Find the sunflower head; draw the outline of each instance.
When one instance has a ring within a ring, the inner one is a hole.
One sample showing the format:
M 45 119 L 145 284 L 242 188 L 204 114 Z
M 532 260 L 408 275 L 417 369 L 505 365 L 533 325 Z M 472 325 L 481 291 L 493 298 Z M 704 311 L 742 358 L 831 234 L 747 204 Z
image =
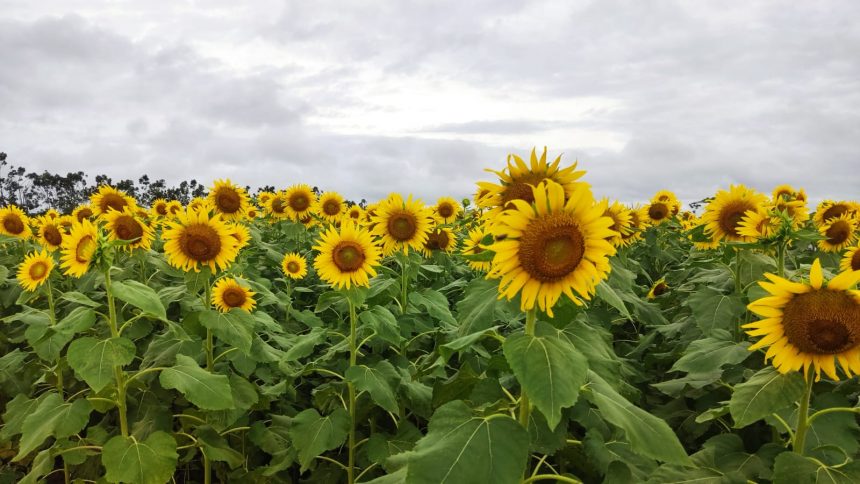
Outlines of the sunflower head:
M 783 184 L 778 186 L 773 190 L 772 195 L 774 202 L 781 200 L 788 201 L 792 201 L 797 199 L 797 193 L 791 185 Z
M 136 216 L 131 209 L 127 208 L 120 212 L 112 210 L 103 216 L 109 240 L 127 242 L 120 247 L 130 251 L 139 248 L 146 250 L 150 248 L 154 236 L 154 232 L 151 226 Z
M 854 214 L 856 210 L 855 206 L 852 202 L 846 201 L 823 200 L 817 207 L 813 219 L 816 226 L 821 227 L 831 220 L 846 214 L 850 216 Z
M 285 192 L 279 192 L 271 195 L 265 203 L 264 208 L 267 214 L 274 220 L 281 220 L 289 218 L 290 216 L 287 197 Z
M 283 273 L 288 277 L 292 279 L 301 279 L 307 275 L 307 264 L 306 259 L 296 252 L 294 252 L 285 254 L 281 266 Z
M 241 284 L 236 278 L 224 277 L 217 281 L 214 285 L 211 298 L 211 302 L 220 312 L 225 313 L 233 309 L 238 309 L 246 311 L 252 311 L 256 304 L 253 297 L 255 293 L 245 286 Z
M 165 242 L 164 250 L 168 258 L 168 262 L 175 267 L 188 271 L 193 270 L 198 273 L 201 267 L 206 266 L 213 272 L 227 268 L 237 257 L 239 249 L 237 239 L 233 236 L 229 227 L 221 218 L 219 214 L 211 215 L 206 211 L 196 211 L 190 210 L 184 213 L 180 213 L 175 221 L 168 224 L 168 228 L 163 232 L 162 237 Z
M 250 205 L 246 213 L 247 218 L 252 221 L 256 219 L 259 215 L 259 211 L 257 207 L 252 205 Z
M 188 204 L 187 209 L 190 211 L 208 211 L 212 208 L 208 198 L 194 197 Z M 181 203 L 175 200 L 168 202 L 168 211 L 170 215 L 175 216 L 182 212 L 183 208 Z
M 840 271 L 860 271 L 860 243 L 858 245 L 850 248 L 845 252 L 840 263 Z
M 344 198 L 337 192 L 325 192 L 320 195 L 314 207 L 317 215 L 322 219 L 330 223 L 337 223 L 343 216 L 346 210 L 346 206 L 344 202 Z
M 85 220 L 90 220 L 94 217 L 94 213 L 90 205 L 80 205 L 74 209 L 72 213 L 72 216 L 77 222 L 81 223 Z
M 651 287 L 647 295 L 647 299 L 651 300 L 656 298 L 668 292 L 669 288 L 665 281 L 665 278 L 661 278 L 654 282 Z
M 482 227 L 481 227 L 470 230 L 463 243 L 462 253 L 469 255 L 476 255 L 485 251 L 486 247 L 481 244 L 483 240 L 489 233 Z M 477 261 L 467 260 L 467 264 L 474 270 L 484 272 L 490 271 L 491 266 L 491 261 Z
M 240 223 L 229 223 L 228 221 L 227 226 L 231 236 L 237 241 L 237 250 L 240 250 L 248 245 L 251 239 L 250 231 L 246 226 Z
M 214 185 L 210 190 L 208 200 L 216 212 L 221 214 L 223 219 L 228 221 L 237 220 L 244 218 L 249 205 L 249 198 L 245 189 L 236 185 L 228 179 L 224 180 L 218 180 L 214 181 Z
M 61 246 L 61 267 L 64 271 L 64 274 L 76 277 L 81 277 L 87 272 L 95 257 L 99 244 L 100 236 L 98 228 L 88 220 L 84 219 L 83 221 L 74 223 L 69 234 L 63 238 Z
M 358 204 L 350 206 L 345 215 L 345 216 L 353 221 L 358 224 L 361 224 L 365 222 L 365 211 Z
M 511 299 L 521 292 L 521 310 L 530 310 L 537 305 L 551 317 L 553 307 L 563 293 L 577 304 L 582 304 L 580 298 L 590 299 L 598 283 L 610 272 L 609 258 L 616 250 L 606 239 L 616 235 L 610 228 L 613 219 L 603 216 L 604 208 L 595 203 L 589 187 L 579 184 L 567 198 L 563 186 L 548 180 L 533 189 L 534 204 L 519 200 L 513 202 L 515 208 L 504 211 L 490 229 L 497 241 L 491 246 L 495 253 L 490 276 L 500 278 L 500 297 Z
M 152 202 L 151 210 L 153 217 L 157 218 L 161 218 L 166 217 L 170 214 L 168 210 L 168 203 L 166 199 L 158 198 Z
M 27 240 L 32 236 L 29 217 L 27 217 L 21 209 L 14 205 L 9 205 L 0 209 L 0 234 Z
M 609 229 L 616 233 L 608 240 L 616 248 L 624 245 L 624 236 L 628 234 L 633 230 L 632 225 L 632 215 L 630 211 L 617 201 L 609 205 L 608 200 L 605 199 L 601 201 L 601 205 L 604 209 L 603 216 L 610 218 L 613 222 Z
M 27 255 L 19 266 L 17 274 L 17 278 L 22 287 L 28 291 L 33 292 L 48 279 L 55 264 L 53 257 L 44 249 L 39 252 L 34 252 Z
M 379 265 L 380 255 L 379 248 L 374 244 L 369 232 L 355 224 L 350 220 L 346 220 L 341 225 L 339 229 L 333 226 L 329 226 L 328 230 L 322 233 L 314 249 L 320 252 L 314 260 L 314 266 L 321 279 L 335 287 L 348 289 L 352 286 L 368 286 L 370 277 L 376 276 L 375 266 Z
M 273 192 L 265 191 L 261 192 L 259 192 L 256 197 L 257 203 L 261 206 L 265 206 L 274 194 Z
M 298 220 L 302 216 L 309 214 L 315 206 L 316 202 L 316 196 L 313 190 L 309 185 L 303 184 L 298 184 L 292 186 L 286 190 L 282 201 L 285 205 L 281 210 L 286 212 L 288 216 L 294 220 Z
M 675 216 L 680 212 L 681 204 L 674 192 L 667 190 L 659 190 L 654 196 L 651 201 L 652 204 L 659 202 L 664 204 L 669 207 L 671 216 Z
M 381 238 L 383 247 L 383 254 L 387 256 L 397 251 L 407 253 L 410 248 L 414 250 L 421 250 L 426 242 L 431 223 L 431 213 L 420 200 L 413 200 L 411 194 L 406 201 L 398 194 L 392 194 L 377 207 L 372 234 Z
M 628 229 L 626 232 L 620 232 L 621 246 L 628 247 L 632 245 L 637 241 L 642 239 L 644 230 L 648 227 L 647 218 L 646 207 L 633 206 L 635 207 L 625 207 L 630 217 Z
M 768 347 L 764 360 L 773 359 L 773 365 L 782 373 L 803 369 L 806 376 L 814 369 L 817 381 L 823 372 L 830 378 L 838 380 L 836 361 L 849 379 L 853 374 L 860 374 L 860 291 L 850 289 L 860 278 L 860 271 L 843 272 L 825 284 L 820 262 L 817 258 L 812 264 L 808 282 L 793 282 L 771 274 L 765 275 L 770 282 L 758 282 L 770 295 L 750 303 L 747 309 L 764 319 L 743 326 L 749 335 L 763 337 L 750 347 L 751 351 Z
M 453 253 L 456 248 L 457 242 L 456 238 L 451 229 L 444 227 L 436 227 L 429 232 L 427 239 L 421 252 L 427 257 L 431 256 L 433 252 L 438 251 L 449 253 Z
M 136 208 L 136 203 L 134 199 L 130 197 L 124 192 L 108 185 L 101 185 L 98 189 L 90 198 L 90 205 L 95 216 L 101 216 L 106 214 L 111 210 L 121 212 L 127 207 L 134 209 Z
M 770 239 L 776 235 L 782 225 L 782 221 L 778 216 L 774 216 L 769 208 L 764 206 L 754 211 L 748 211 L 738 225 L 737 231 L 739 235 L 753 239 L 764 240 Z
M 44 216 L 39 219 L 37 224 L 38 228 L 38 235 L 37 240 L 41 246 L 50 251 L 58 250 L 63 240 L 64 230 L 61 224 L 63 218 L 51 218 Z
M 839 216 L 829 219 L 819 228 L 819 232 L 825 239 L 817 241 L 819 249 L 825 252 L 839 252 L 843 249 L 851 245 L 856 239 L 856 232 L 858 223 L 856 218 L 852 217 L 847 212 Z
M 707 206 L 702 218 L 706 232 L 716 240 L 723 240 L 741 242 L 753 242 L 756 238 L 740 234 L 741 223 L 749 212 L 756 212 L 760 210 L 766 205 L 767 199 L 764 195 L 742 185 L 732 185 L 728 191 L 724 190 L 718 191 L 714 198 Z
M 442 197 L 437 200 L 436 205 L 432 208 L 435 218 L 441 223 L 451 223 L 457 218 L 462 211 L 461 205 L 454 199 L 450 197 Z

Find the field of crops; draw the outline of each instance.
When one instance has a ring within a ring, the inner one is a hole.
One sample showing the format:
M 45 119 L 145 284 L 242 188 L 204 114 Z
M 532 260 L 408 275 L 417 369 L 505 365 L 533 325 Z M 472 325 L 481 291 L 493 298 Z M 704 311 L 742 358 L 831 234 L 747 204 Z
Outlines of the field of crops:
M 12 205 L 0 209 L 0 482 L 222 482 L 529 483 L 533 482 L 860 483 L 860 428 L 857 424 L 860 364 L 860 250 L 857 241 L 860 205 L 852 201 L 809 202 L 803 189 L 780 185 L 769 195 L 738 184 L 709 195 L 696 213 L 684 209 L 671 191 L 658 191 L 647 205 L 633 206 L 594 198 L 585 169 L 543 151 L 495 165 L 471 200 L 422 201 L 400 193 L 364 207 L 302 184 L 252 195 L 228 180 L 215 181 L 207 196 L 186 204 L 159 199 L 146 208 L 118 189 L 106 185 L 72 213 L 27 214 Z

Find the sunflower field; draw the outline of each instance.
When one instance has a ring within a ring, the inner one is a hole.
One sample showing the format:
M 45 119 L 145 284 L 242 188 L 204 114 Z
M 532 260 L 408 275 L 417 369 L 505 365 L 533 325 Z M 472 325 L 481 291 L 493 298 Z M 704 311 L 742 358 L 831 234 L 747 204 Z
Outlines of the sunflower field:
M 317 193 L 302 183 L 253 196 L 229 180 L 216 180 L 206 196 L 187 203 L 158 199 L 147 208 L 115 187 L 104 186 L 72 213 L 27 214 L 12 205 L 0 209 L 0 482 L 161 483 L 172 482 L 575 483 L 860 483 L 860 383 L 860 247 L 857 242 L 860 206 L 851 200 L 810 203 L 804 190 L 782 185 L 768 195 L 738 184 L 712 194 L 697 213 L 685 210 L 672 191 L 659 191 L 642 207 L 594 197 L 585 171 L 558 158 L 548 162 L 546 149 L 524 158 L 512 154 L 469 199 L 440 198 L 434 205 L 400 193 L 366 206 L 349 203 L 337 192 Z

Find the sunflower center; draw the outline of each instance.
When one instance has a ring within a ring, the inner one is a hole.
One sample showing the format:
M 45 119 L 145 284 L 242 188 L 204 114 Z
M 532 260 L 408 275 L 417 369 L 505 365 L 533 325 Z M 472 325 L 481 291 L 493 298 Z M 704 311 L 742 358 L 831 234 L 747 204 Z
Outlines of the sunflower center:
M 349 213 L 350 218 L 351 218 L 356 220 L 360 218 L 360 211 L 356 210 L 354 210 Z
M 394 214 L 389 218 L 387 226 L 389 234 L 396 240 L 401 242 L 411 240 L 417 231 L 417 222 L 415 216 L 408 212 L 402 211 Z
M 166 216 L 168 212 L 166 204 L 159 204 L 157 205 L 156 206 L 156 212 L 161 216 Z
M 285 207 L 283 199 L 279 197 L 278 197 L 274 199 L 273 199 L 271 204 L 273 213 L 279 213 L 277 214 L 283 213 L 286 207 Z
M 860 270 L 860 250 L 856 250 L 853 255 L 851 259 L 851 269 L 854 270 Z
M 444 250 L 447 248 L 450 241 L 448 234 L 443 230 L 436 230 L 428 235 L 428 239 L 425 245 L 428 249 L 433 250 Z
M 290 196 L 289 201 L 288 201 L 290 208 L 297 212 L 302 212 L 308 209 L 310 205 L 310 200 L 306 194 L 302 193 L 297 193 Z
M 59 230 L 55 225 L 45 225 L 42 231 L 44 239 L 50 244 L 54 246 L 59 246 L 62 241 L 62 235 Z
M 308 225 L 309 224 L 313 221 L 313 217 L 311 215 L 308 215 L 300 217 L 299 221 L 304 225 Z
M 221 251 L 221 240 L 219 235 L 211 226 L 200 224 L 196 224 L 186 227 L 181 236 L 179 242 L 183 253 L 190 258 L 197 261 L 207 261 L 215 258 Z
M 224 213 L 231 214 L 238 212 L 241 207 L 241 197 L 236 191 L 230 188 L 222 188 L 217 192 L 215 199 L 219 210 Z
M 827 243 L 834 245 L 839 245 L 845 242 L 851 235 L 852 231 L 849 223 L 843 220 L 839 220 L 831 224 L 831 225 L 826 231 Z
M 133 240 L 141 238 L 143 235 L 143 229 L 138 221 L 136 221 L 132 216 L 124 215 L 117 218 L 114 224 L 114 231 L 119 239 L 124 240 Z
M 23 222 L 19 216 L 13 214 L 4 218 L 3 223 L 4 229 L 8 232 L 12 234 L 19 234 L 23 232 L 25 227 Z
M 92 210 L 88 208 L 84 208 L 77 212 L 77 218 L 78 222 L 83 222 L 83 220 L 90 218 L 93 214 Z
M 720 211 L 718 219 L 718 225 L 723 232 L 729 235 L 737 237 L 741 235 L 738 232 L 739 225 L 748 210 L 752 210 L 756 207 L 745 201 L 736 201 L 728 204 Z
M 47 263 L 41 260 L 39 260 L 32 264 L 28 271 L 31 279 L 35 280 L 39 280 L 45 276 L 48 272 L 49 267 Z
M 92 236 L 87 235 L 81 238 L 76 247 L 75 254 L 76 261 L 83 264 L 88 262 L 92 256 L 93 252 L 95 251 L 96 245 L 95 241 Z
M 822 218 L 826 221 L 832 218 L 837 218 L 848 211 L 848 207 L 843 204 L 839 203 L 833 205 L 826 210 L 825 211 Z
M 562 279 L 571 273 L 577 268 L 585 253 L 585 239 L 576 222 L 568 214 L 560 213 L 536 219 L 530 223 L 519 240 L 520 245 L 518 253 L 521 265 L 531 276 L 542 282 L 552 282 Z
M 298 263 L 294 261 L 290 261 L 287 265 L 287 271 L 291 273 L 297 273 L 300 271 L 300 267 Z
M 785 333 L 789 342 L 803 352 L 815 354 L 835 354 L 855 348 L 860 342 L 860 306 L 846 291 L 832 291 L 825 288 L 794 296 L 783 309 L 783 324 Z
M 515 206 L 510 202 L 513 200 L 523 200 L 529 203 L 535 202 L 532 188 L 533 187 L 526 183 L 518 181 L 506 186 L 502 196 L 503 204 L 502 204 L 505 209 L 510 209 Z
M 438 206 L 437 210 L 440 216 L 446 219 L 452 217 L 454 214 L 454 210 L 453 206 L 449 203 L 442 203 Z
M 649 216 L 652 220 L 659 221 L 665 219 L 669 213 L 669 209 L 667 205 L 661 202 L 657 202 L 651 204 L 648 209 Z
M 105 194 L 101 200 L 100 206 L 103 212 L 107 212 L 111 209 L 121 212 L 128 204 L 125 198 L 121 196 L 116 194 L 109 193 Z
M 653 292 L 654 296 L 659 296 L 667 292 L 668 287 L 664 282 L 660 282 L 655 285 Z
M 323 205 L 323 210 L 326 215 L 332 216 L 337 215 L 340 211 L 340 204 L 335 200 L 327 200 Z
M 225 290 L 222 295 L 223 302 L 228 306 L 232 308 L 241 307 L 246 301 L 246 296 L 244 291 L 240 288 L 230 287 Z
M 364 251 L 358 243 L 350 241 L 340 241 L 335 247 L 332 252 L 332 258 L 334 263 L 341 272 L 353 272 L 361 268 L 365 259 Z

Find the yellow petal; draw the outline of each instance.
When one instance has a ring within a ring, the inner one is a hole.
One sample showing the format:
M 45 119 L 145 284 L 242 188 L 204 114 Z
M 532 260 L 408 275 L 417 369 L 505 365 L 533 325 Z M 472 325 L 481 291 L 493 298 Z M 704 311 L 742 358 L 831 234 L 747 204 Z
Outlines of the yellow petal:
M 860 281 L 860 271 L 846 271 L 841 273 L 828 282 L 827 287 L 828 289 L 837 290 L 846 290 L 851 287 L 859 281 Z
M 813 288 L 818 289 L 822 288 L 823 280 L 823 275 L 820 260 L 816 259 L 813 263 L 810 272 L 810 282 Z

